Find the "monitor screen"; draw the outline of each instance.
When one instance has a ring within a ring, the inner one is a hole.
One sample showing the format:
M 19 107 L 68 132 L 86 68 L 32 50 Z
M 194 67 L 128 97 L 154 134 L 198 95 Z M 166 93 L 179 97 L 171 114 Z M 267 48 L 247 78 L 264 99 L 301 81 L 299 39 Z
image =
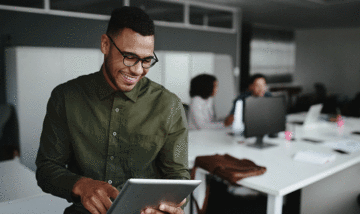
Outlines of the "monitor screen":
M 272 145 L 270 144 L 265 144 L 262 140 L 263 136 L 269 134 L 277 133 L 281 131 L 285 131 L 286 119 L 286 105 L 284 96 L 276 96 L 272 97 L 250 97 L 245 100 L 244 111 L 244 119 L 245 131 L 244 133 L 245 137 L 257 137 L 257 142 L 253 146 L 260 148 Z

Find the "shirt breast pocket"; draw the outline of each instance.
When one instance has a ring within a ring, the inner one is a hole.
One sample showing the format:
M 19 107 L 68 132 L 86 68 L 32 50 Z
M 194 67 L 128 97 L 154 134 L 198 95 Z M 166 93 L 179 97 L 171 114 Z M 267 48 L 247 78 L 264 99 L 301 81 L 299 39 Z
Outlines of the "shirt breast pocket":
M 130 136 L 129 143 L 130 143 L 127 158 L 130 168 L 131 166 L 132 175 L 138 177 L 148 177 L 145 175 L 154 173 L 153 165 L 153 161 L 155 160 L 163 145 L 164 140 L 162 137 L 155 135 L 148 135 L 134 134 Z

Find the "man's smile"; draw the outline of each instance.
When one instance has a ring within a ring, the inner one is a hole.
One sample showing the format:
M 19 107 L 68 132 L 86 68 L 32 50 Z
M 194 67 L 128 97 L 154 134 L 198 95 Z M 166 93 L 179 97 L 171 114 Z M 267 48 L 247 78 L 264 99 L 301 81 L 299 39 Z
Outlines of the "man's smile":
M 124 78 L 125 82 L 133 84 L 133 83 L 137 82 L 137 81 L 139 78 L 139 76 L 134 77 L 125 73 L 125 72 L 120 71 L 121 74 Z

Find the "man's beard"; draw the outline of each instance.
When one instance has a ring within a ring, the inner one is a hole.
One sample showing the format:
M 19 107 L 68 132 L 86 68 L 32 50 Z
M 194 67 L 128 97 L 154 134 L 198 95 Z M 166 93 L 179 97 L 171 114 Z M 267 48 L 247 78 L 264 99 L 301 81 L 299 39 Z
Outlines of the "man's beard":
M 121 90 L 117 85 L 115 78 L 114 78 L 110 72 L 110 70 L 108 64 L 108 58 L 106 58 L 104 62 L 104 65 L 105 71 L 108 77 L 111 82 L 115 87 L 117 90 Z

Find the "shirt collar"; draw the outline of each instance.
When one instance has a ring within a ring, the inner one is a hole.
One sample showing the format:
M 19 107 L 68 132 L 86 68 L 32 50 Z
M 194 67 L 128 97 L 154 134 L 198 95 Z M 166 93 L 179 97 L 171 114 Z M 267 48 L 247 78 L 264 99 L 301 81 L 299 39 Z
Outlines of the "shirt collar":
M 97 74 L 98 77 L 96 78 L 97 84 L 97 93 L 100 100 L 102 100 L 114 93 L 115 93 L 114 89 L 110 86 L 106 80 L 102 70 L 100 70 Z
M 99 78 L 98 76 L 97 80 L 99 87 L 97 91 L 99 99 L 102 100 L 114 93 L 121 93 L 125 95 L 126 97 L 134 102 L 136 102 L 137 99 L 143 84 L 144 84 L 145 78 L 142 78 L 135 86 L 132 90 L 128 92 L 124 92 L 116 91 L 110 86 L 106 80 L 102 70 L 101 69 L 98 73 Z
M 138 97 L 143 84 L 145 80 L 143 77 L 134 87 L 131 91 L 127 92 L 123 92 L 124 95 L 134 102 L 136 102 L 136 101 Z

